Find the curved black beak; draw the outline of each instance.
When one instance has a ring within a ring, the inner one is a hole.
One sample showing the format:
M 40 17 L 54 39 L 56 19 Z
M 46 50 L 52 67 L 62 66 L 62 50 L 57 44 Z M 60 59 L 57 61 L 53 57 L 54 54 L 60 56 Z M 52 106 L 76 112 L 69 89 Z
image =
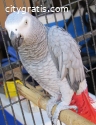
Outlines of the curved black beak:
M 15 34 L 12 30 L 9 35 L 9 37 L 11 40 L 12 45 L 16 50 L 22 43 L 23 39 L 20 34 L 16 35 L 18 34 Z

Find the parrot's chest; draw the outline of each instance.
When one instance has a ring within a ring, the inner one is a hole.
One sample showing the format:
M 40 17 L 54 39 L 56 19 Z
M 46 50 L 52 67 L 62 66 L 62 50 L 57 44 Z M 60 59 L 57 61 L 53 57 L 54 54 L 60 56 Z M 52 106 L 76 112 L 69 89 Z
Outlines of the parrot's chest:
M 52 95 L 54 94 L 52 93 L 57 93 L 55 94 L 59 93 L 59 88 L 57 84 L 59 80 L 58 76 L 57 72 L 58 73 L 57 69 L 52 59 L 50 54 L 49 53 L 45 59 L 40 62 L 36 64 L 34 63 L 30 63 L 29 65 L 25 66 L 25 67 L 28 72 L 41 86 L 43 88 L 50 93 L 50 90 Z
M 42 79 L 43 78 L 44 79 L 45 77 L 45 81 L 47 77 L 49 81 L 50 80 L 52 79 L 52 75 L 53 77 L 54 75 L 53 79 L 55 77 L 57 77 L 57 70 L 52 59 L 50 54 L 48 54 L 47 57 L 43 58 L 45 59 L 40 62 L 35 64 L 36 63 L 32 63 L 25 68 L 29 69 L 26 71 L 29 71 L 31 75 L 35 77 L 35 79 L 39 78 Z

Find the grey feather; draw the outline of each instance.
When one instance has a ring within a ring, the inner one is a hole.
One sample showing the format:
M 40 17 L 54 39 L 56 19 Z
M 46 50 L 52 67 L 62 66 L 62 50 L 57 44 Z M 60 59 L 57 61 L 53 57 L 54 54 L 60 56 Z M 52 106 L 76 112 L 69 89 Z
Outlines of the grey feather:
M 67 79 L 69 82 L 69 84 L 74 91 L 77 91 L 79 88 L 79 83 L 85 79 L 84 69 L 82 68 L 83 66 L 81 58 L 80 53 L 79 47 L 75 40 L 73 39 L 69 33 L 64 30 L 61 30 L 63 29 L 56 27 L 58 26 L 54 26 L 51 28 L 50 29 L 48 33 L 48 45 L 51 46 L 54 54 L 58 59 L 59 70 L 61 78 L 62 80 L 65 77 L 67 77 Z M 58 48 L 56 52 L 57 41 L 56 41 L 56 37 L 58 37 L 57 39 L 59 39 L 58 43 L 59 47 L 60 51 L 61 49 L 61 53 L 58 58 L 58 55 L 56 53 L 58 50 Z M 54 50 L 55 47 L 55 52 Z M 50 38 L 51 36 L 51 40 Z
M 64 64 L 61 71 L 61 80 L 65 79 L 63 78 L 66 77 L 67 71 L 66 67 L 65 66 Z
M 59 70 L 60 74 L 62 71 L 63 60 L 62 57 L 62 52 L 61 54 L 58 58 Z

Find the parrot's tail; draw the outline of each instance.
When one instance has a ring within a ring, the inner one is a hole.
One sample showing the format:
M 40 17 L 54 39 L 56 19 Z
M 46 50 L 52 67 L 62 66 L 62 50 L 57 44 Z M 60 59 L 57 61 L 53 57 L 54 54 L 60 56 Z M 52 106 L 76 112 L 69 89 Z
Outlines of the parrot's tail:
M 91 105 L 94 103 L 93 99 L 89 97 L 88 90 L 87 89 L 85 90 L 80 94 L 78 95 L 77 96 L 75 92 L 72 98 L 72 100 L 70 104 L 71 105 L 75 105 L 79 108 L 78 109 L 77 113 L 82 116 L 94 123 L 96 124 L 96 109 Z

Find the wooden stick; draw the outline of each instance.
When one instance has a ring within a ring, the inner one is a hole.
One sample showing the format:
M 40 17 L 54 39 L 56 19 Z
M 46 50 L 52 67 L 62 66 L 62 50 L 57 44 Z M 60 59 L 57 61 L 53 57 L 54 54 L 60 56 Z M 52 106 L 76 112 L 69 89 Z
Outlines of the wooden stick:
M 45 110 L 46 110 L 46 106 L 49 99 L 50 98 L 44 98 L 41 94 L 40 96 L 40 92 L 39 94 L 38 91 L 33 87 L 31 87 L 31 90 L 20 84 L 17 84 L 17 88 L 20 94 L 24 95 L 23 96 L 31 101 L 39 107 Z M 66 124 L 67 125 L 95 125 L 95 124 L 86 119 L 81 116 L 70 110 L 64 110 L 63 112 L 62 110 L 59 116 L 60 121 Z M 54 106 L 52 110 L 52 114 L 53 114 L 56 108 L 56 106 Z
M 34 91 L 33 90 L 34 87 L 27 82 L 26 81 L 26 85 L 30 90 Z M 46 95 L 42 92 L 38 90 L 38 93 L 40 93 L 40 95 L 44 96 Z

